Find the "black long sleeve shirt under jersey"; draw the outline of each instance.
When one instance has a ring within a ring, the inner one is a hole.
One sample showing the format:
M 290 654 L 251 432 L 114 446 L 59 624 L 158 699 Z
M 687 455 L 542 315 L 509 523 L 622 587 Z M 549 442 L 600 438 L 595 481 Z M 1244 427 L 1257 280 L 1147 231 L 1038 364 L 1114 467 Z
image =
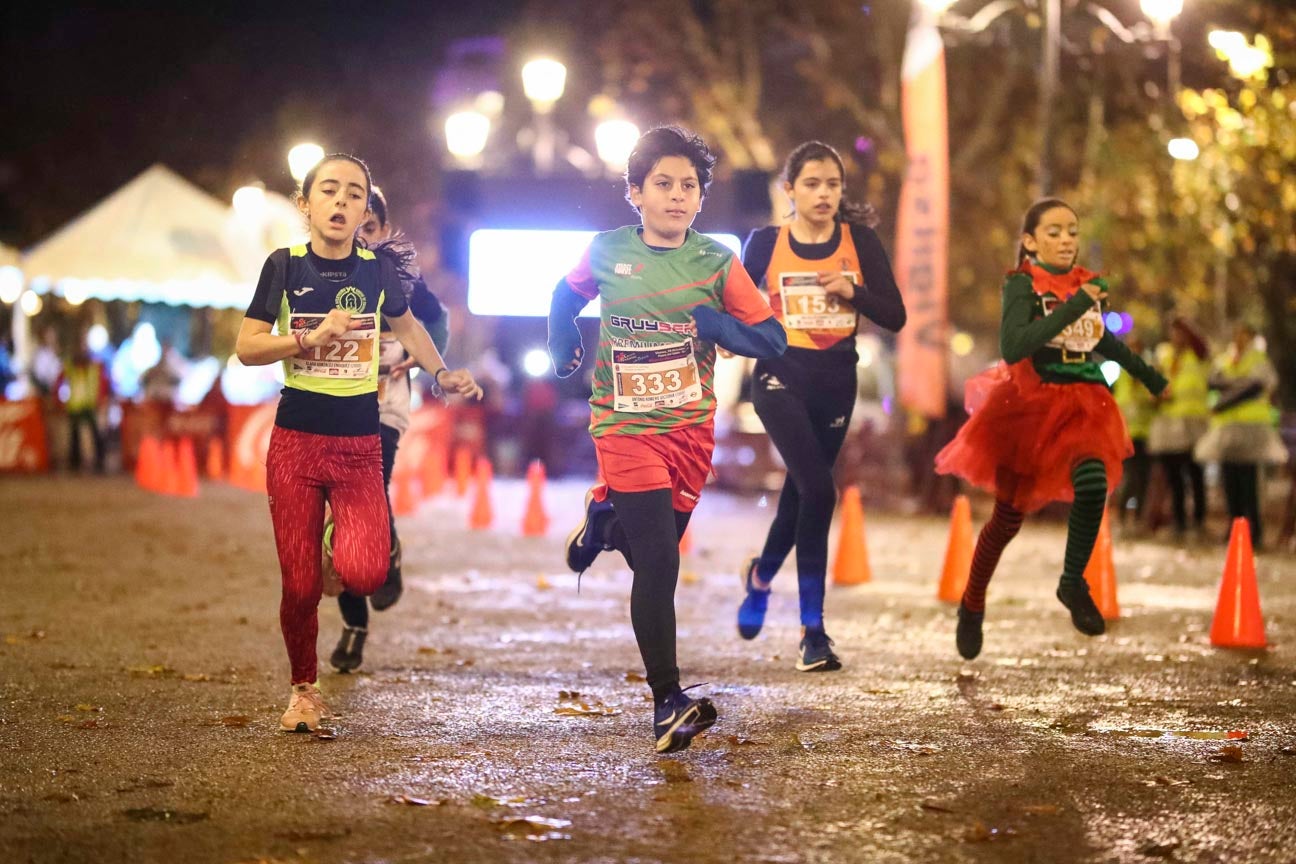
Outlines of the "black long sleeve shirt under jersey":
M 895 332 L 901 329 L 906 321 L 906 311 L 887 255 L 877 234 L 868 226 L 846 223 L 849 227 L 861 268 L 863 283 L 856 288 L 851 304 L 858 313 L 884 329 Z M 789 346 L 779 362 L 794 363 L 804 369 L 819 370 L 853 370 L 858 358 L 854 338 L 846 338 L 823 350 Z M 778 236 L 780 226 L 768 226 L 751 231 L 743 248 L 742 261 L 755 283 L 763 287 Z M 830 259 L 839 248 L 843 223 L 839 222 L 830 238 L 821 243 L 802 243 L 789 234 L 791 249 L 797 256 L 810 261 Z

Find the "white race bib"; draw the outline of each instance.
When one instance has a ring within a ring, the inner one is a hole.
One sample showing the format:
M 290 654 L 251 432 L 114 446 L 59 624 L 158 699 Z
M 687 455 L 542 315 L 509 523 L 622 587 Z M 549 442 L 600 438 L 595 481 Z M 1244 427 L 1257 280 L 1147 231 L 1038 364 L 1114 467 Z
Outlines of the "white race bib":
M 1096 300 L 1093 305 L 1082 315 L 1049 341 L 1048 346 L 1070 352 L 1088 352 L 1093 350 L 1101 339 L 1105 331 L 1100 303 Z M 1045 296 L 1041 298 L 1045 314 L 1051 314 L 1059 301 L 1054 298 Z
M 702 399 L 702 390 L 692 340 L 687 339 L 682 342 L 648 349 L 613 347 L 614 411 L 633 413 L 643 413 L 662 408 L 674 408 Z
M 361 323 L 360 329 L 349 331 L 328 345 L 305 349 L 290 359 L 290 370 L 293 375 L 329 379 L 363 379 L 371 374 L 378 326 L 376 314 L 352 315 L 352 321 Z M 321 314 L 292 314 L 290 318 L 290 329 L 294 335 L 306 333 L 316 328 L 327 315 Z
M 789 329 L 812 330 L 854 329 L 856 325 L 856 312 L 845 299 L 835 295 L 829 295 L 819 281 L 818 273 L 808 272 L 779 273 L 779 284 L 784 326 Z M 857 284 L 855 273 L 843 270 L 842 275 Z

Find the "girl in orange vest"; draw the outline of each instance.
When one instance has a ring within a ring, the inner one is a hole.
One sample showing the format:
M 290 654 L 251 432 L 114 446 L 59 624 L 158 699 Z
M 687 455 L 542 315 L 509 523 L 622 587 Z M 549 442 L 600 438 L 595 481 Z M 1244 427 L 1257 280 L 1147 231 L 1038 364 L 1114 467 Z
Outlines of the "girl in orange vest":
M 802 630 L 798 671 L 832 671 L 842 668 L 823 625 L 828 536 L 836 495 L 831 471 L 849 426 L 857 392 L 855 334 L 861 315 L 892 332 L 905 324 L 906 313 L 886 254 L 873 228 L 877 221 L 874 210 L 844 200 L 844 166 L 838 153 L 827 144 L 815 141 L 802 143 L 789 154 L 784 173 L 784 189 L 792 205 L 792 222 L 754 230 L 746 242 L 742 259 L 753 279 L 767 291 L 772 309 L 788 334 L 788 349 L 782 356 L 759 360 L 754 369 L 752 403 L 788 469 L 776 514 L 760 555 L 749 559 L 742 571 L 745 595 L 738 612 L 738 630 L 743 639 L 754 639 L 763 625 L 773 578 L 795 545 Z

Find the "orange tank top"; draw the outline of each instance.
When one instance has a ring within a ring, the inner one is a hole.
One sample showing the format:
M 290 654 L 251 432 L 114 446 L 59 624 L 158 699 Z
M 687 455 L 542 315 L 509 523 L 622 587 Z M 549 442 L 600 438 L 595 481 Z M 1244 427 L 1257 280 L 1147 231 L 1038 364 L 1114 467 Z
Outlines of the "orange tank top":
M 788 346 L 823 350 L 853 336 L 857 326 L 857 313 L 853 305 L 844 298 L 826 293 L 818 281 L 819 271 L 840 271 L 858 286 L 862 286 L 862 273 L 857 251 L 848 224 L 842 223 L 838 248 L 826 259 L 804 259 L 796 254 L 791 245 L 790 225 L 780 226 L 764 282 L 774 314 L 786 330 Z

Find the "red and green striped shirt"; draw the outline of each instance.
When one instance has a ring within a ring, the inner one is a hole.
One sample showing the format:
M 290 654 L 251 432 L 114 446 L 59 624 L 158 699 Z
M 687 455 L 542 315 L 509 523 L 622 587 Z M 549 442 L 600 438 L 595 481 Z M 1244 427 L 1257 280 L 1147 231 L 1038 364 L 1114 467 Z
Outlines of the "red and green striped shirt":
M 725 246 L 691 229 L 681 247 L 659 251 L 643 243 L 638 225 L 598 234 L 565 280 L 576 293 L 590 300 L 599 297 L 601 305 L 600 333 L 592 384 L 590 433 L 596 438 L 611 434 L 659 434 L 685 427 L 712 424 L 716 405 L 713 387 L 715 344 L 697 339 L 691 312 L 698 305 L 708 305 L 751 326 L 772 317 L 772 312 L 737 257 Z

